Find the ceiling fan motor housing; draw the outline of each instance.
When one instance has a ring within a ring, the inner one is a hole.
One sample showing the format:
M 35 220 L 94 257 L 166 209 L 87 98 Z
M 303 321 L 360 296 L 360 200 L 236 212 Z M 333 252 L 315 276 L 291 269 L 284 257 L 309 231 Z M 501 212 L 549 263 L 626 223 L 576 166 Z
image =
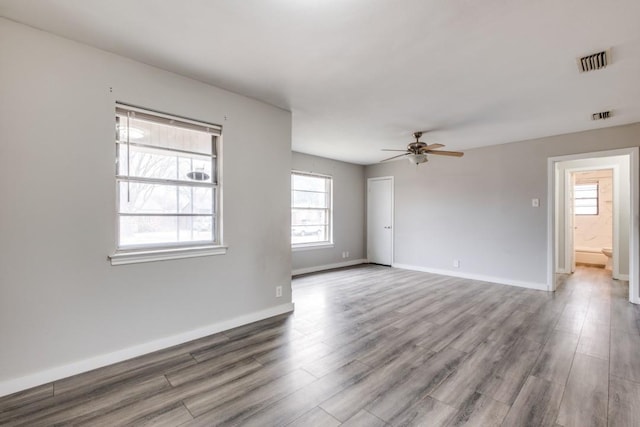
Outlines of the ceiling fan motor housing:
M 427 146 L 427 144 L 423 142 L 413 142 L 408 145 L 407 150 L 413 153 L 417 154 L 421 151 L 420 150 Z

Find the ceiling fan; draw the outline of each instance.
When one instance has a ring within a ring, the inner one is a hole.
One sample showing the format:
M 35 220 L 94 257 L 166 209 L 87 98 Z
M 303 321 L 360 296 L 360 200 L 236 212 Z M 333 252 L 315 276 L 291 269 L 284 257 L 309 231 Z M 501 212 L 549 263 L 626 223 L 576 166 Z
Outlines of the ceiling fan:
M 431 154 L 457 157 L 461 157 L 465 154 L 463 152 L 435 150 L 444 146 L 445 145 L 436 143 L 432 144 L 427 144 L 419 140 L 424 132 L 422 131 L 417 131 L 413 134 L 416 140 L 408 145 L 406 150 L 384 149 L 381 151 L 403 151 L 405 153 L 382 160 L 380 161 L 383 162 L 406 156 L 407 159 L 412 163 L 417 165 L 428 161 L 427 155 Z

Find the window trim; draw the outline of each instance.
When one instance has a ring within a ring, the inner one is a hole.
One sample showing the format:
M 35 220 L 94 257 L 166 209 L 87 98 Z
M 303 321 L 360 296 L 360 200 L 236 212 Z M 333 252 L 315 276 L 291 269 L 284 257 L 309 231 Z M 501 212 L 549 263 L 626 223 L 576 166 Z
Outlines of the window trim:
M 217 255 L 222 255 L 226 254 L 228 247 L 219 245 L 209 245 L 200 247 L 192 246 L 179 248 L 177 247 L 168 247 L 164 249 L 119 251 L 109 256 L 112 265 L 122 265 L 149 262 L 178 259 L 199 257 Z
M 290 178 L 293 174 L 297 175 L 308 176 L 318 178 L 323 178 L 328 180 L 329 184 L 329 204 L 328 208 L 316 208 L 320 210 L 328 210 L 328 219 L 329 235 L 327 240 L 316 242 L 291 243 L 292 252 L 319 249 L 334 248 L 333 229 L 334 229 L 333 218 L 333 176 L 325 174 L 292 169 L 290 174 Z M 290 200 L 290 213 L 294 210 L 293 199 Z M 293 193 L 294 190 L 292 186 L 290 193 Z M 297 208 L 301 210 L 305 208 Z M 291 229 L 293 226 L 291 223 Z
M 300 252 L 310 250 L 323 249 L 327 249 L 334 248 L 335 244 L 332 242 L 321 242 L 315 243 L 311 242 L 307 243 L 292 244 L 292 252 Z
M 125 177 L 118 175 L 117 164 L 114 176 L 116 186 L 115 197 L 115 249 L 108 257 L 112 265 L 119 265 L 177 259 L 226 254 L 228 247 L 224 245 L 223 224 L 223 147 L 222 126 L 208 123 L 172 114 L 165 113 L 120 102 L 115 103 L 115 114 L 130 111 L 159 123 L 163 123 L 187 129 L 204 131 L 209 133 L 213 136 L 214 151 L 211 155 L 196 153 L 215 159 L 215 184 L 207 184 L 195 182 L 184 182 L 177 180 L 155 179 L 150 180 L 144 177 Z M 154 243 L 131 246 L 121 246 L 119 226 L 120 219 L 119 204 L 119 186 L 123 179 L 135 182 L 152 182 L 161 184 L 191 186 L 196 187 L 203 186 L 211 188 L 215 195 L 213 202 L 215 208 L 211 215 L 203 215 L 212 218 L 214 230 L 216 231 L 215 239 L 211 241 L 181 242 L 171 243 Z M 167 151 L 191 154 L 183 150 L 176 150 L 168 148 Z M 116 146 L 123 143 L 116 138 Z M 132 146 L 141 144 L 128 142 Z M 152 146 L 163 151 L 163 147 Z M 119 155 L 115 152 L 116 161 Z

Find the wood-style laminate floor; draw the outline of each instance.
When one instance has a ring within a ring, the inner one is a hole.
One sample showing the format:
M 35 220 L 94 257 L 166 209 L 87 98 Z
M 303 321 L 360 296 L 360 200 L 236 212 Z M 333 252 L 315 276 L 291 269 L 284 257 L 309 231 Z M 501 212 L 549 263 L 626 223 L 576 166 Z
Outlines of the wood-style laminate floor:
M 626 302 L 627 283 L 613 281 L 603 269 L 581 268 L 564 282 L 555 294 L 378 266 L 366 266 L 299 277 L 293 283 L 296 314 L 269 319 L 0 399 L 0 425 L 67 425 L 112 426 L 120 425 L 185 426 L 235 425 L 263 426 L 500 426 L 640 426 L 640 309 Z

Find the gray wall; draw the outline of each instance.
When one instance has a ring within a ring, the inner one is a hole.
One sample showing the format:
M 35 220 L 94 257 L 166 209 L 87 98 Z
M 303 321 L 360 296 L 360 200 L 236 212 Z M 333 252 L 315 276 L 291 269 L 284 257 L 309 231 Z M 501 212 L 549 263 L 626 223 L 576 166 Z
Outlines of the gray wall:
M 627 125 L 469 150 L 461 159 L 431 156 L 430 162 L 417 167 L 404 161 L 368 166 L 365 171 L 367 177 L 395 176 L 395 263 L 418 267 L 500 278 L 509 281 L 537 284 L 546 284 L 547 222 L 547 157 L 638 146 L 640 142 L 640 124 Z M 531 207 L 531 198 L 540 198 L 540 208 Z M 460 259 L 460 269 L 451 266 L 454 259 Z
M 295 170 L 325 174 L 333 177 L 333 235 L 335 244 L 333 248 L 323 248 L 299 251 L 294 251 L 292 257 L 293 271 L 300 270 L 314 269 L 339 263 L 358 260 L 366 258 L 365 247 L 365 189 L 364 166 L 352 164 L 305 154 L 292 152 L 292 169 Z M 345 259 L 341 256 L 344 251 L 349 251 L 349 257 Z
M 124 58 L 17 24 L 0 18 L 0 223 L 0 382 L 21 377 L 232 319 L 279 307 L 291 301 L 290 201 L 291 139 L 291 116 L 289 112 Z M 224 237 L 229 249 L 226 255 L 111 267 L 107 257 L 115 247 L 114 106 L 115 100 L 224 125 Z M 275 299 L 275 286 L 284 286 L 284 297 Z

